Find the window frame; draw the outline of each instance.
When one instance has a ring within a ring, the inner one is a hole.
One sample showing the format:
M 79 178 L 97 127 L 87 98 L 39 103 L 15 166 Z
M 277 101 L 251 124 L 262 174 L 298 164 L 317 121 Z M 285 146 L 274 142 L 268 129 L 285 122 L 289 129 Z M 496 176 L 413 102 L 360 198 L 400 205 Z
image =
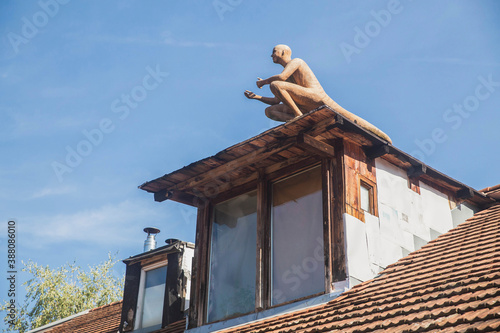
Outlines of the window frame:
M 257 193 L 257 206 L 259 201 L 259 196 L 257 188 L 251 188 L 248 184 L 236 189 L 219 197 L 210 204 L 208 216 L 209 216 L 208 225 L 207 259 L 206 264 L 206 291 L 202 309 L 203 323 L 214 323 L 256 312 L 257 304 L 255 304 L 254 310 L 249 312 L 226 317 L 222 319 L 209 322 L 208 319 L 208 308 L 210 293 L 209 289 L 210 287 L 210 274 L 212 243 L 213 223 L 215 212 L 215 206 L 218 204 L 223 203 L 244 194 L 256 191 Z M 258 243 L 258 232 L 259 216 L 257 210 L 257 245 Z M 258 294 L 257 284 L 256 282 L 255 294 Z M 256 260 L 258 263 L 257 257 Z
M 161 320 L 160 324 L 151 326 L 147 327 L 142 327 L 143 317 L 143 312 L 145 292 L 146 277 L 146 273 L 149 271 L 166 266 L 167 268 L 167 272 L 165 278 L 165 288 L 167 284 L 168 265 L 168 261 L 169 260 L 165 259 L 160 261 L 149 264 L 141 268 L 140 278 L 139 283 L 139 290 L 137 298 L 136 310 L 137 316 L 135 321 L 134 326 L 133 332 L 137 332 L 140 333 L 145 332 L 152 331 L 156 330 L 158 325 L 162 328 L 163 316 Z M 165 309 L 165 295 L 164 295 L 162 304 L 162 316 Z
M 200 207 L 198 217 L 205 226 L 206 237 L 202 251 L 201 265 L 203 280 L 200 286 L 204 289 L 200 295 L 200 299 L 197 303 L 197 318 L 198 326 L 220 322 L 269 309 L 279 307 L 328 293 L 333 291 L 332 280 L 332 254 L 334 247 L 332 240 L 336 237 L 332 224 L 333 216 L 333 205 L 332 201 L 334 181 L 334 161 L 327 158 L 309 158 L 268 173 L 261 170 L 257 181 L 252 181 L 222 193 L 208 202 L 205 206 Z M 271 304 L 271 248 L 272 244 L 271 233 L 271 215 L 272 196 L 270 192 L 273 184 L 319 166 L 321 168 L 323 233 L 325 284 L 321 292 L 274 305 Z M 256 251 L 255 306 L 254 310 L 248 313 L 229 316 L 219 320 L 209 322 L 207 312 L 209 292 L 210 256 L 214 207 L 218 204 L 254 190 L 257 190 L 257 238 Z M 337 200 L 339 203 L 343 200 Z
M 359 210 L 363 215 L 363 219 L 365 213 L 367 213 L 374 216 L 378 216 L 378 209 L 377 192 L 376 183 L 366 177 L 362 175 L 359 175 L 358 197 L 359 199 Z M 362 207 L 361 202 L 361 187 L 365 187 L 368 191 L 369 195 L 369 211 L 365 211 Z

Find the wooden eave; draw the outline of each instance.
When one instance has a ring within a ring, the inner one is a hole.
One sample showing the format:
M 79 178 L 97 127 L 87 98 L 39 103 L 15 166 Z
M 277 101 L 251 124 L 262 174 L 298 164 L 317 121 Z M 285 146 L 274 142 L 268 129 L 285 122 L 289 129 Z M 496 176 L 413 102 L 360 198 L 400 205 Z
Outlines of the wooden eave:
M 139 188 L 154 194 L 156 201 L 172 200 L 197 207 L 201 200 L 206 200 L 232 188 L 249 183 L 258 179 L 260 173 L 268 173 L 297 162 L 312 158 L 320 159 L 334 154 L 333 146 L 336 139 L 349 141 L 362 147 L 368 157 L 375 158 L 380 157 L 406 170 L 409 177 L 416 177 L 456 194 L 457 199 L 466 200 L 478 205 L 486 205 L 495 200 L 443 174 L 395 147 L 386 141 L 365 130 L 326 106 L 319 108 L 226 149 L 213 156 L 200 160 L 171 173 L 140 185 Z

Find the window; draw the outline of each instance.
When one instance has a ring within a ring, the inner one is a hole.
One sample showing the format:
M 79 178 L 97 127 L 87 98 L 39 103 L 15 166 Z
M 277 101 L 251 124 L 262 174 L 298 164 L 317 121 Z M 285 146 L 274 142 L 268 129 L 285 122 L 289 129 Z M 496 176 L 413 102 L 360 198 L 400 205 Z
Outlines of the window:
M 156 265 L 155 266 L 145 267 L 141 273 L 140 291 L 138 305 L 138 312 L 139 316 L 135 328 L 137 330 L 144 328 L 154 327 L 158 326 L 161 327 L 162 321 L 165 289 L 167 270 L 167 265 L 160 266 Z
M 321 179 L 321 167 L 317 167 L 272 184 L 272 207 L 271 212 L 272 234 L 272 285 L 271 306 L 319 293 L 324 291 L 325 268 L 324 263 L 323 228 L 322 184 Z
M 360 206 L 361 210 L 365 212 L 370 214 L 375 215 L 374 191 L 374 186 L 363 180 L 360 180 Z
M 259 190 L 253 190 L 216 204 L 211 207 L 207 269 L 207 292 L 203 322 L 210 323 L 254 312 L 258 309 L 265 309 L 325 292 L 325 272 L 322 167 L 318 165 L 279 179 L 262 180 Z
M 211 322 L 254 311 L 255 307 L 256 250 L 257 224 L 257 192 L 253 191 L 236 197 L 230 200 L 215 205 L 212 220 L 209 278 L 207 313 L 207 321 Z

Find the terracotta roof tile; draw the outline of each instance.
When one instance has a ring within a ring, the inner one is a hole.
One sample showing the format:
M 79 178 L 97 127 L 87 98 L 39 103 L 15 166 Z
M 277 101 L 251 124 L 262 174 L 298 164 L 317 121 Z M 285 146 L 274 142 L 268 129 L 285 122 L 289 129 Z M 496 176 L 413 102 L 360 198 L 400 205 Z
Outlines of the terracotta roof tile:
M 122 301 L 119 301 L 90 310 L 89 312 L 73 318 L 61 323 L 45 329 L 39 332 L 48 333 L 114 333 L 118 332 L 121 317 Z M 186 325 L 186 320 L 183 319 L 164 328 L 150 333 L 180 333 L 184 332 Z
M 120 319 L 122 302 L 119 301 L 90 310 L 89 312 L 75 317 L 62 323 L 45 329 L 40 332 L 47 333 L 65 333 L 69 332 L 76 333 L 116 333 L 118 330 Z
M 496 205 L 481 212 L 449 232 L 442 235 L 419 250 L 391 265 L 376 278 L 358 285 L 326 304 L 234 328 L 221 331 L 224 332 L 347 332 L 495 332 L 500 331 L 500 205 Z

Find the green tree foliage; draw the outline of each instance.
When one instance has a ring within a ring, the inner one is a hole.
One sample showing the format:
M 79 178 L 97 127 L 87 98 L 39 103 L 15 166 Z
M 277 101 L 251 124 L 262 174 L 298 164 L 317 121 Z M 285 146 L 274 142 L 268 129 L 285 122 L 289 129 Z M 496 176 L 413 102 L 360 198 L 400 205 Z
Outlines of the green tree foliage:
M 3 329 L 4 333 L 13 331 L 22 333 L 83 311 L 111 303 L 122 298 L 124 277 L 119 278 L 114 275 L 112 269 L 116 263 L 115 256 L 108 254 L 108 260 L 96 266 L 89 266 L 88 270 L 84 270 L 75 263 L 68 263 L 61 267 L 53 269 L 39 265 L 31 260 L 24 264 L 23 271 L 28 273 L 30 277 L 24 284 L 26 289 L 26 296 L 23 303 L 17 308 L 15 321 L 10 323 L 8 313 L 4 320 L 9 330 Z M 8 302 L 0 309 L 6 311 Z

